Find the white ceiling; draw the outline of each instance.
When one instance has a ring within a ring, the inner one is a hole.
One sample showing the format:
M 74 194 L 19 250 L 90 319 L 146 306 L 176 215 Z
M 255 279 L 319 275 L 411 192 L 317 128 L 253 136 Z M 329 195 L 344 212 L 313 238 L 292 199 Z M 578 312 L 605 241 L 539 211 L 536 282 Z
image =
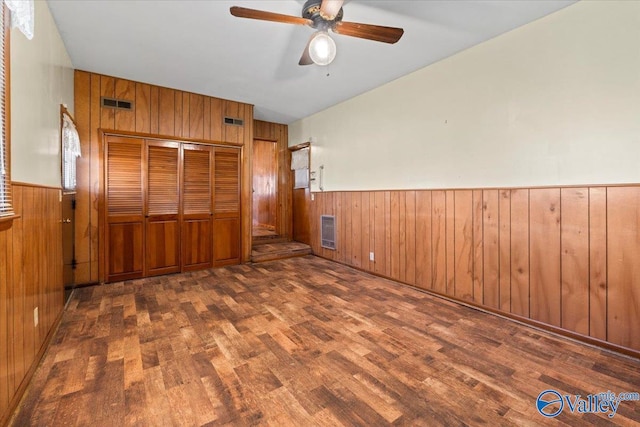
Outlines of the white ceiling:
M 335 35 L 338 53 L 334 62 L 326 68 L 313 65 L 302 67 L 296 64 L 313 30 L 308 27 L 237 18 L 230 15 L 229 7 L 234 5 L 300 16 L 304 0 L 257 1 L 151 0 L 49 0 L 50 8 L 75 68 L 252 104 L 258 119 L 288 124 L 395 79 L 571 4 L 575 0 L 514 0 L 346 1 L 343 20 L 404 28 L 404 36 L 397 44 L 392 45 L 344 36 Z

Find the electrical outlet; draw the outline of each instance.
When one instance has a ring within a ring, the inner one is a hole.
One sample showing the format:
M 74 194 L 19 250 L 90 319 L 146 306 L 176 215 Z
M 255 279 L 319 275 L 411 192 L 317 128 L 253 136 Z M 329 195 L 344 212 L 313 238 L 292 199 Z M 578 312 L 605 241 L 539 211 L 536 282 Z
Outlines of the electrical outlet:
M 370 252 L 369 256 L 369 260 L 371 261 L 375 261 L 374 252 Z
M 36 308 L 34 308 L 33 316 L 34 320 L 34 326 L 38 326 L 39 322 L 39 311 L 37 306 Z

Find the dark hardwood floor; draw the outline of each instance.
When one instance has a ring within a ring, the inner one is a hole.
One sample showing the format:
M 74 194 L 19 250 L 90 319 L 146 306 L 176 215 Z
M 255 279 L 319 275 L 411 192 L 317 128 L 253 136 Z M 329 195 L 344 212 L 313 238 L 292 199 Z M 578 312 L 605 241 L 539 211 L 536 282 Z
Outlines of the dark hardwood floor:
M 428 425 L 637 425 L 640 420 L 640 402 L 621 402 L 615 416 L 571 413 L 567 407 L 556 419 L 546 419 L 536 411 L 536 397 L 545 389 L 584 396 L 605 391 L 640 392 L 640 362 L 565 339 L 422 293 L 417 290 L 315 257 L 307 257 L 130 281 L 75 290 L 59 329 L 14 420 L 15 426 L 225 425 Z

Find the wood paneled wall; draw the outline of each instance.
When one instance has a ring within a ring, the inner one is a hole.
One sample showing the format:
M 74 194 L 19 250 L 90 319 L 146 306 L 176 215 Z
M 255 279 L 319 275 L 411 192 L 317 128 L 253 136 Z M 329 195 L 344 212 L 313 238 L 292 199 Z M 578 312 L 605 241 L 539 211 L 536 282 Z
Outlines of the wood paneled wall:
M 453 190 L 348 192 L 314 193 L 316 199 L 311 204 L 312 247 L 316 254 L 418 287 L 506 313 L 537 321 L 585 336 L 640 351 L 640 186 L 583 187 Z M 336 215 L 337 246 L 336 251 L 320 248 L 319 219 L 322 214 Z M 374 253 L 375 262 L 369 259 L 370 252 Z
M 0 232 L 0 424 L 4 425 L 16 405 L 43 353 L 46 343 L 62 312 L 64 301 L 64 293 L 62 271 L 62 219 L 61 190 L 57 189 L 14 183 L 13 188 L 15 213 L 19 216 L 7 230 L 4 226 Z M 35 326 L 33 313 L 38 306 L 39 324 Z
M 276 142 L 278 147 L 278 177 L 276 218 L 277 216 L 276 232 L 281 236 L 290 239 L 292 235 L 292 221 L 291 216 L 292 196 L 290 162 L 290 155 L 288 149 L 288 126 L 283 124 L 254 120 L 254 138 Z
M 242 204 L 244 208 L 242 214 L 242 260 L 249 261 L 251 245 L 251 149 L 253 138 L 253 106 L 237 102 L 81 71 L 75 71 L 75 116 L 81 141 L 82 157 L 78 158 L 77 171 L 76 224 L 76 238 L 75 245 L 77 265 L 75 283 L 104 281 L 104 248 L 100 247 L 104 230 L 99 217 L 99 207 L 103 190 L 102 149 L 102 131 L 108 131 L 128 135 L 135 134 L 140 136 L 242 146 Z M 130 111 L 101 108 L 100 97 L 109 97 L 134 101 L 134 110 Z M 224 117 L 240 118 L 245 121 L 243 126 L 223 124 Z

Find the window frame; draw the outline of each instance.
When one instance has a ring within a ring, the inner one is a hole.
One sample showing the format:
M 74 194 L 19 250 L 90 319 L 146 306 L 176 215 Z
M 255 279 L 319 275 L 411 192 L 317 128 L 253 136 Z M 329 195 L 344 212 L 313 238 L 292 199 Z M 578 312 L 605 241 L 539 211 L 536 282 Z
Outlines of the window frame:
M 0 211 L 0 230 L 8 228 L 11 226 L 13 219 L 18 217 L 15 212 L 15 207 L 11 198 L 12 193 L 11 170 L 11 110 L 10 71 L 10 34 L 11 30 L 10 21 L 10 11 L 2 1 L 2 15 L 4 36 L 3 57 L 2 59 L 4 67 L 4 136 L 1 143 L 4 144 L 4 159 L 7 178 L 6 183 L 7 187 L 3 190 L 8 193 L 11 201 L 9 208 L 4 211 Z
M 77 192 L 77 157 L 73 157 L 72 161 L 74 162 L 73 169 L 75 186 L 73 188 L 67 187 L 66 176 L 67 169 L 66 166 L 69 154 L 65 146 L 65 138 L 64 127 L 65 117 L 66 115 L 75 127 L 77 133 L 77 124 L 74 118 L 63 103 L 60 106 L 60 129 L 61 163 L 61 186 L 64 194 L 71 194 Z

